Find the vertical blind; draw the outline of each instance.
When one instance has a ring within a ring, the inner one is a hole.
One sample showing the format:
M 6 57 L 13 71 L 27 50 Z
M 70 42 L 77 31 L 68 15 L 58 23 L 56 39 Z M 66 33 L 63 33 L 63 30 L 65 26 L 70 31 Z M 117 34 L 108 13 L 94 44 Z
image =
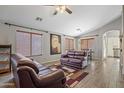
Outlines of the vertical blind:
M 65 39 L 65 50 L 74 50 L 74 39 L 66 38 Z
M 19 53 L 24 54 L 22 55 L 26 56 L 41 55 L 42 53 L 42 38 L 41 34 L 33 33 L 29 32 L 17 31 L 16 34 L 16 52 Z

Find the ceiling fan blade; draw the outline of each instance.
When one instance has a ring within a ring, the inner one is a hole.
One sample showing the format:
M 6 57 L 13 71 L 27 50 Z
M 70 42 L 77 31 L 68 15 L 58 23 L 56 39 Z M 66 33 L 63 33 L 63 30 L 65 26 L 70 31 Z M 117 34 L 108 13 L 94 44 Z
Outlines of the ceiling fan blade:
M 65 11 L 70 14 L 73 12 L 69 9 L 67 8 L 66 8 Z
M 56 11 L 52 14 L 54 15 L 57 15 L 58 11 Z

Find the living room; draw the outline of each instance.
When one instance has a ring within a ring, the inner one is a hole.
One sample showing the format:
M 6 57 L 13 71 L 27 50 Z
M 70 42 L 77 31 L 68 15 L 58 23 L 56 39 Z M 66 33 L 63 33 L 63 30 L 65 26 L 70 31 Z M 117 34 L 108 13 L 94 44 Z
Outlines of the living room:
M 82 88 L 85 87 L 124 87 L 123 80 L 119 81 L 120 79 L 119 74 L 124 74 L 119 72 L 119 67 L 123 71 L 119 65 L 123 65 L 123 61 L 121 61 L 121 55 L 119 58 L 115 58 L 115 56 L 103 58 L 103 36 L 105 32 L 112 31 L 119 31 L 123 34 L 122 27 L 122 5 L 85 5 L 87 6 L 81 5 L 25 5 L 21 6 L 9 5 L 0 5 L 0 44 L 2 49 L 7 47 L 11 48 L 8 54 L 12 54 L 11 57 L 11 64 L 9 64 L 9 70 L 11 67 L 11 72 L 7 72 L 1 74 L 0 79 L 0 87 L 25 87 L 23 88 L 32 87 L 42 87 L 40 88 L 48 87 L 46 88 L 53 87 L 67 87 L 71 88 L 78 87 Z M 24 73 L 26 69 L 28 69 L 31 75 L 32 82 L 26 77 L 22 75 L 26 73 Z M 37 68 L 34 67 L 37 66 L 31 63 L 34 62 L 40 67 L 44 66 L 42 69 L 46 69 L 41 71 L 41 69 L 37 72 Z M 101 81 L 100 76 L 102 75 L 106 80 L 107 77 L 109 81 L 105 80 Z M 113 48 L 120 48 L 113 45 L 112 49 Z M 107 69 L 109 70 L 104 72 L 103 69 Z M 116 81 L 112 76 L 117 77 Z M 108 72 L 108 73 L 103 75 L 101 74 Z M 116 64 L 114 69 L 113 64 Z M 25 84 L 25 80 L 28 80 L 27 82 Z M 109 74 L 108 71 L 113 73 Z M 16 78 L 17 75 L 20 78 Z M 33 77 L 36 75 L 36 78 Z M 96 81 L 99 80 L 99 83 Z M 0 67 L 2 68 L 2 64 Z M 119 34 L 118 39 L 119 41 Z M 82 10 L 82 12 L 79 11 Z M 36 71 L 36 73 L 33 72 Z

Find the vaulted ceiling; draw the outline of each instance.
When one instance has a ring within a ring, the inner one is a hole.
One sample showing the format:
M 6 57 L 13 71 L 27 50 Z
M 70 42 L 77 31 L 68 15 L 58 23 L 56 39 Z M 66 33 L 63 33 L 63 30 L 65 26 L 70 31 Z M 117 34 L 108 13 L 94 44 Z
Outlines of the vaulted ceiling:
M 53 16 L 52 13 L 54 12 L 55 8 L 55 6 L 51 6 L 35 5 L 29 5 L 25 6 L 19 5 L 21 6 L 15 5 L 17 6 L 7 5 L 1 5 L 0 8 L 0 21 L 2 22 L 6 22 L 18 25 L 31 27 L 34 28 L 44 30 L 51 32 L 56 32 L 61 33 L 67 35 L 73 36 L 77 36 L 84 33 L 91 31 L 100 27 L 104 25 L 113 20 L 121 15 L 121 6 L 119 5 L 75 5 L 67 6 L 72 10 L 72 14 L 64 13 L 58 13 L 57 15 Z M 40 17 L 44 20 L 40 21 L 35 21 L 36 17 Z M 81 30 L 76 30 L 76 29 L 80 29 Z

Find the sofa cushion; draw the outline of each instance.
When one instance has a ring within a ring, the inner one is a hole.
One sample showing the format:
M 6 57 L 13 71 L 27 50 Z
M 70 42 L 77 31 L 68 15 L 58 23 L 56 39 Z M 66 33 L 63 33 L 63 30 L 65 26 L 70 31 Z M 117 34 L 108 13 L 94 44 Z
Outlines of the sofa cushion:
M 69 58 L 73 58 L 75 56 L 73 55 L 68 55 Z
M 38 75 L 46 75 L 52 72 L 52 70 L 48 68 L 47 69 L 41 70 L 39 71 Z
M 67 54 L 70 55 L 74 55 L 75 53 L 75 51 L 68 51 Z
M 68 62 L 69 60 L 69 58 L 60 58 L 60 61 L 63 62 Z
M 82 63 L 83 62 L 79 59 L 74 59 L 70 58 L 69 61 L 72 62 L 78 63 Z
M 75 56 L 85 56 L 85 52 L 80 51 L 76 51 L 78 52 L 75 52 Z
M 67 55 L 68 55 L 69 58 L 73 58 L 74 57 L 74 53 L 76 52 L 73 51 L 68 51 Z
M 44 66 L 40 67 L 39 66 L 39 71 L 44 70 L 49 68 L 45 66 Z
M 75 59 L 78 59 L 83 60 L 85 58 L 82 56 L 74 56 Z

